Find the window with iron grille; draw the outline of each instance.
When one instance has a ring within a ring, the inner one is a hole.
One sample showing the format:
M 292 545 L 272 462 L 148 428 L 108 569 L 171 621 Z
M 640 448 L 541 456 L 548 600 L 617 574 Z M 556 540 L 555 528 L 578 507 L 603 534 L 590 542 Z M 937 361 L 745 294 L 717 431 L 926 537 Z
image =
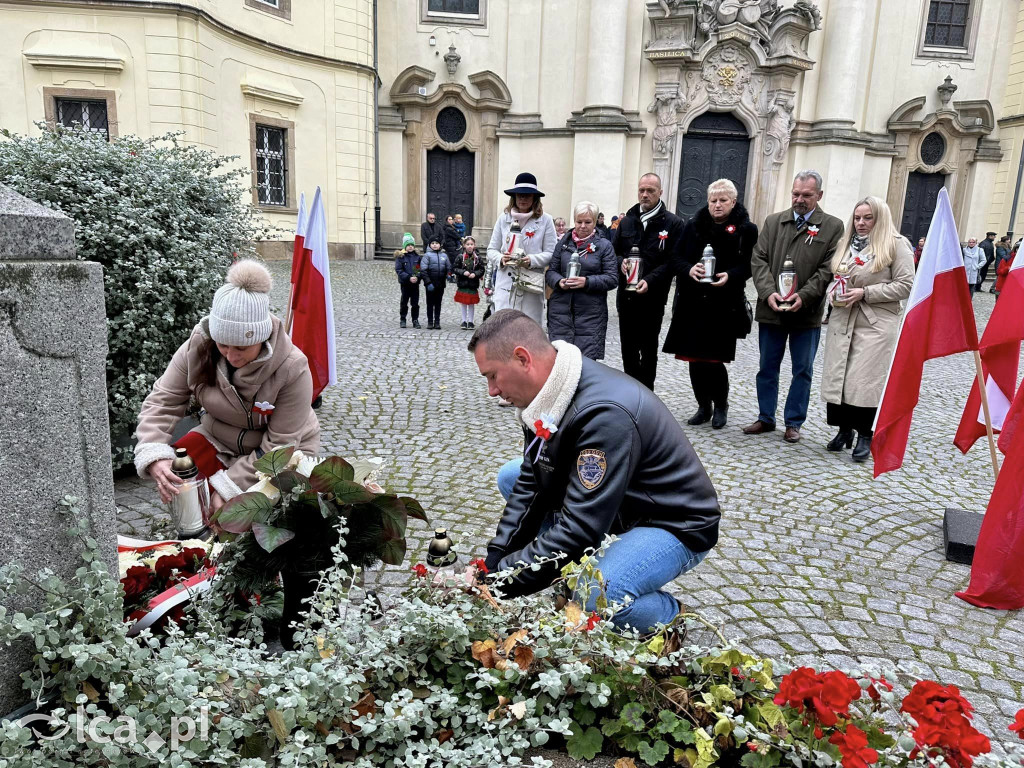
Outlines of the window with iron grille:
M 479 4 L 479 0 L 428 0 L 428 13 L 435 14 L 454 14 L 461 15 L 478 16 L 480 11 Z
M 107 104 L 105 100 L 101 101 L 55 98 L 56 122 L 66 127 L 79 126 L 90 131 L 103 134 L 105 138 L 109 141 L 109 130 Z
M 286 129 L 256 124 L 256 171 L 258 200 L 261 205 L 287 206 L 287 202 Z
M 929 46 L 960 48 L 967 48 L 971 0 L 930 0 L 925 37 L 925 44 Z

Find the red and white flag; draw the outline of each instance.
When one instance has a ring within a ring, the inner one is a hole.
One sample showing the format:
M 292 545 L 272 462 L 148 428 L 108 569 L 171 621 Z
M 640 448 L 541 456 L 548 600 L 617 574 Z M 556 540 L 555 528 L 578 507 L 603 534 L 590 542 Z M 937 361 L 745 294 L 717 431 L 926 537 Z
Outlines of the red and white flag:
M 306 209 L 304 193 L 301 193 L 296 227 L 296 231 L 293 248 L 293 254 L 291 276 L 290 280 L 293 292 L 299 268 L 304 256 L 304 244 L 308 218 Z
M 1007 457 L 1000 471 L 983 520 L 973 559 L 969 587 L 956 595 L 975 606 L 1007 610 L 1024 608 L 1024 568 L 1020 567 L 1024 559 L 1024 430 L 1004 429 L 999 444 Z M 1024 406 L 1024 387 L 1020 387 L 1014 399 L 1012 411 L 1020 411 Z
M 913 287 L 901 325 L 896 348 L 875 420 L 871 452 L 874 457 L 874 477 L 902 466 L 914 409 L 919 399 L 924 361 L 978 348 L 978 338 L 961 248 L 947 192 L 944 188 L 940 190 Z
M 311 205 L 304 233 L 303 254 L 296 272 L 295 288 L 293 292 L 291 339 L 306 355 L 313 381 L 313 400 L 329 385 L 336 384 L 334 316 L 329 267 L 326 217 L 320 188 L 318 186 Z
M 1003 288 L 980 342 L 980 351 L 993 429 L 998 432 L 1004 428 L 1016 388 L 1021 343 L 1024 338 L 1024 254 L 1018 252 L 1007 275 Z M 979 387 L 976 377 L 953 443 L 965 454 L 976 440 L 987 435 Z M 1000 447 L 1006 450 L 1001 441 Z

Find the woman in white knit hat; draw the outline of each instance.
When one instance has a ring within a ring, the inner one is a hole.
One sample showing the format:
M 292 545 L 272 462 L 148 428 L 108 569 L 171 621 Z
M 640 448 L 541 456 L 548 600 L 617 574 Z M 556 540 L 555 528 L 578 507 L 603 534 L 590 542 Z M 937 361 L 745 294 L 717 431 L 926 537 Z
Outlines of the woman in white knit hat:
M 261 263 L 243 259 L 230 268 L 226 284 L 217 290 L 209 316 L 203 318 L 177 352 L 143 404 L 136 432 L 135 464 L 140 477 L 155 479 L 162 501 L 169 502 L 181 481 L 170 469 L 175 447 L 184 447 L 211 484 L 211 512 L 257 481 L 253 463 L 269 449 L 291 444 L 307 454 L 320 451 L 320 427 L 312 406 L 312 380 L 305 355 L 292 343 L 281 320 L 269 312 L 270 274 Z M 200 408 L 200 424 L 172 445 L 174 429 L 192 403 Z

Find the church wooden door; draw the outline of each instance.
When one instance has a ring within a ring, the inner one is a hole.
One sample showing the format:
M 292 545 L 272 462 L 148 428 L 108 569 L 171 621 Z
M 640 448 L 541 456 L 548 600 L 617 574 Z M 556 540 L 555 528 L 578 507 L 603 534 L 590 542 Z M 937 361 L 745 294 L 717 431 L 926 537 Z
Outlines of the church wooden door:
M 940 173 L 929 173 L 913 172 L 909 175 L 900 230 L 901 234 L 908 238 L 915 247 L 920 238 L 926 236 L 937 202 L 937 197 L 945 182 L 945 175 Z
M 694 119 L 683 139 L 676 209 L 675 213 L 686 222 L 707 204 L 707 188 L 711 182 L 726 177 L 736 185 L 739 195 L 739 202 L 743 201 L 746 182 L 750 140 L 743 124 L 731 114 L 709 112 Z
M 427 212 L 435 212 L 438 221 L 443 223 L 448 215 L 462 214 L 467 233 L 471 232 L 473 223 L 474 179 L 474 154 L 468 150 L 464 149 L 454 152 L 438 149 L 427 151 Z

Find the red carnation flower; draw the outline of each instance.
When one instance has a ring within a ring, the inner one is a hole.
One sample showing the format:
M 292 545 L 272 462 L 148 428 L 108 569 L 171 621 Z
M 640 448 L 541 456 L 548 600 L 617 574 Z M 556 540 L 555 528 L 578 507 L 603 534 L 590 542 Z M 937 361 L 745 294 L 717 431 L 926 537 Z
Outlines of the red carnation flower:
M 411 568 L 411 569 L 416 575 L 417 578 L 423 578 L 428 575 L 428 571 L 425 565 L 418 563 Z
M 478 571 L 486 575 L 489 571 L 484 558 L 478 558 L 470 562 L 470 565 L 476 567 Z
M 1024 739 L 1024 709 L 1020 709 L 1016 714 L 1014 723 L 1009 726 L 1009 730 L 1016 732 L 1019 738 Z
M 120 580 L 125 594 L 125 601 L 130 603 L 136 600 L 149 589 L 153 582 L 154 578 L 154 574 L 148 567 L 140 565 L 130 567 L 127 571 L 125 577 Z
M 197 570 L 210 567 L 207 551 L 203 548 L 199 547 L 191 547 L 183 550 L 181 554 L 185 562 L 187 567 Z
M 866 768 L 870 764 L 878 762 L 878 754 L 876 750 L 869 747 L 866 734 L 853 724 L 847 726 L 846 731 L 833 733 L 829 741 L 838 748 L 842 756 L 842 768 Z

